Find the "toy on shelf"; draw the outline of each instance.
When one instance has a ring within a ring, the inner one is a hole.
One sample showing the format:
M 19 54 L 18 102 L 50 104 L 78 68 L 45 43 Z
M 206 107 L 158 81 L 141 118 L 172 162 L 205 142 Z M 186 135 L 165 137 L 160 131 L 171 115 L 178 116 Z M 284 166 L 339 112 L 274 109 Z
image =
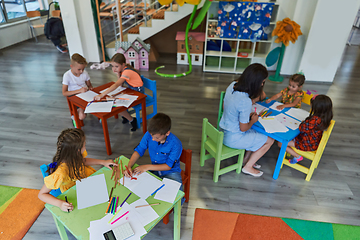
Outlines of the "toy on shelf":
M 203 50 L 205 38 L 205 33 L 199 32 L 189 32 L 188 35 L 188 45 L 190 53 L 191 59 L 193 65 L 200 65 L 201 67 L 203 60 Z M 189 64 L 185 47 L 185 32 L 177 32 L 176 38 L 177 44 L 177 64 L 183 64 L 187 65 Z
M 149 67 L 149 62 L 150 44 L 147 44 L 143 42 L 140 38 L 136 38 L 132 43 L 130 42 L 116 42 L 115 48 L 118 50 L 116 52 L 124 54 L 126 60 L 130 65 L 136 69 L 140 70 L 144 70 L 148 71 Z

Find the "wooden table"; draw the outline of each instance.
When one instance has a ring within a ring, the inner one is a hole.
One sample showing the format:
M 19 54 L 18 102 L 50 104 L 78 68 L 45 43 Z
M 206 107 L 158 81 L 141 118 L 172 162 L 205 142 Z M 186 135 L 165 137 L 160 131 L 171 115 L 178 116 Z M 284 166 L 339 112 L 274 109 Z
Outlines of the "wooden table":
M 108 118 L 113 117 L 117 118 L 118 114 L 128 109 L 129 108 L 123 107 L 113 107 L 111 112 L 104 113 L 102 112 L 94 113 L 90 113 L 100 119 L 102 124 L 104 135 L 105 144 L 108 156 L 112 154 L 109 135 L 107 121 Z M 127 89 L 121 92 L 122 93 L 139 96 L 129 107 L 130 108 L 141 103 L 142 105 L 143 133 L 145 134 L 147 130 L 146 111 L 146 95 L 131 89 Z M 75 95 L 68 97 L 70 111 L 74 116 L 77 128 L 81 129 L 82 123 L 81 125 L 76 107 L 81 108 L 85 110 L 86 106 L 87 106 L 88 102 L 80 98 Z M 102 90 L 103 90 L 111 86 L 115 82 L 111 82 L 97 87 L 92 90 L 98 94 Z
M 69 213 L 61 211 L 58 207 L 49 204 L 45 204 L 45 206 L 52 214 L 60 236 L 62 240 L 68 240 L 65 228 L 77 238 L 84 240 L 89 239 L 89 233 L 88 229 L 90 226 L 90 221 L 98 220 L 104 217 L 108 202 L 79 210 L 77 207 L 76 185 L 65 192 L 58 196 L 58 198 L 64 200 L 66 194 L 68 201 L 72 203 L 74 207 L 73 211 Z M 161 204 L 153 206 L 152 207 L 160 217 L 158 218 L 144 227 L 147 232 L 148 232 L 169 212 L 174 208 L 174 239 L 179 240 L 180 238 L 181 210 L 181 200 L 185 193 L 179 190 L 174 202 L 175 203 L 170 203 L 161 201 Z M 104 174 L 106 181 L 108 193 L 110 193 L 111 189 L 114 185 L 114 181 L 110 179 L 112 171 L 104 167 L 92 175 Z M 119 201 L 122 202 L 127 197 L 130 192 L 126 187 L 119 185 L 113 191 L 113 196 L 119 196 Z M 139 199 L 139 197 L 134 194 L 131 195 L 126 202 L 130 204 Z M 146 199 L 150 204 L 158 202 L 161 200 L 156 200 L 152 195 Z M 123 165 L 128 164 L 129 159 L 120 155 Z M 158 179 L 155 175 L 150 174 Z M 134 167 L 137 167 L 136 163 Z
M 294 139 L 297 135 L 299 135 L 300 131 L 299 129 L 295 129 L 295 130 L 290 129 L 286 132 L 267 133 L 263 127 L 259 122 L 257 122 L 253 124 L 252 129 L 254 129 L 259 132 L 264 134 L 282 143 L 282 146 L 279 153 L 276 165 L 274 171 L 273 175 L 273 179 L 277 179 L 279 175 L 284 156 L 285 156 L 287 146 L 289 142 L 290 141 Z M 271 116 L 275 116 L 281 113 L 283 113 L 287 116 L 286 112 L 291 108 L 284 108 L 284 109 L 280 111 L 272 110 L 274 109 L 269 109 L 269 113 L 271 110 Z M 268 104 L 264 102 L 259 102 L 257 103 L 268 108 L 276 101 L 273 101 L 269 103 Z

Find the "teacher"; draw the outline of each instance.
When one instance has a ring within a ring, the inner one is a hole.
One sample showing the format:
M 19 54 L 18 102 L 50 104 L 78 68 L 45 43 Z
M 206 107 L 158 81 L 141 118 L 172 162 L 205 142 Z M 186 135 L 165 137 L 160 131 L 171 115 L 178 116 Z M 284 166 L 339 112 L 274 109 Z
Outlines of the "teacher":
M 227 87 L 224 99 L 224 111 L 220 122 L 220 126 L 224 132 L 224 144 L 231 148 L 247 150 L 243 160 L 245 165 L 242 169 L 242 172 L 256 177 L 262 176 L 263 172 L 258 170 L 261 166 L 256 163 L 270 148 L 274 141 L 275 140 L 252 129 L 250 129 L 254 123 L 258 121 L 258 114 L 255 112 L 251 112 L 253 101 L 259 100 L 263 94 L 263 87 L 268 74 L 267 70 L 262 64 L 255 63 L 248 66 L 240 77 L 234 81 Z

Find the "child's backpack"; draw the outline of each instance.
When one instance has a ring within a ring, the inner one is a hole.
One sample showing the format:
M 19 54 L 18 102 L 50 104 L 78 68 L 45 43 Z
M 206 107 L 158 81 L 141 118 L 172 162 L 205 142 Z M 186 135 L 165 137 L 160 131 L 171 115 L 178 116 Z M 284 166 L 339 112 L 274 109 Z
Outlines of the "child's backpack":
M 44 33 L 48 40 L 49 39 L 58 39 L 65 35 L 65 32 L 62 20 L 60 18 L 52 17 L 50 18 L 49 18 L 45 24 L 44 29 Z

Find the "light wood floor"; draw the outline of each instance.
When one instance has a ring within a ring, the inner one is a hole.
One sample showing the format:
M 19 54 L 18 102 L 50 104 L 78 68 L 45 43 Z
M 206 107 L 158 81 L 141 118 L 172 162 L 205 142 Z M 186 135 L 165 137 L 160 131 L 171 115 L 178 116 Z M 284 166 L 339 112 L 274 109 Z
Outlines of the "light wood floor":
M 236 76 L 231 74 L 203 73 L 201 67 L 195 67 L 193 73 L 187 77 L 175 79 L 158 77 L 153 70 L 156 65 L 151 65 L 151 71 L 142 74 L 158 82 L 158 111 L 169 114 L 173 121 L 172 132 L 178 136 L 185 147 L 193 150 L 190 201 L 182 207 L 181 239 L 191 239 L 195 208 L 204 208 L 246 213 L 356 225 L 360 225 L 360 164 L 359 160 L 360 138 L 360 105 L 358 99 L 360 91 L 360 49 L 355 46 L 346 47 L 344 57 L 333 84 L 305 83 L 304 89 L 315 90 L 332 98 L 334 105 L 334 117 L 336 124 L 321 161 L 310 182 L 306 182 L 304 174 L 283 166 L 278 180 L 271 179 L 279 150 L 275 144 L 259 161 L 264 172 L 263 177 L 257 178 L 233 172 L 221 176 L 218 184 L 212 181 L 214 162 L 208 159 L 204 167 L 199 167 L 199 158 L 202 120 L 205 116 L 212 124 L 216 124 L 219 99 L 220 94 Z M 40 38 L 40 42 L 28 41 L 0 51 L 0 133 L 0 185 L 40 189 L 44 183 L 38 166 L 50 162 L 56 150 L 56 139 L 62 129 L 72 127 L 66 100 L 61 93 L 62 74 L 69 69 L 69 55 L 59 53 L 46 38 Z M 118 120 L 112 119 L 108 120 L 113 154 L 107 157 L 101 125 L 95 117 L 87 116 L 84 128 L 87 138 L 87 149 L 90 157 L 106 159 L 123 155 L 130 157 L 134 148 L 142 137 L 142 131 L 130 132 L 130 125 L 124 125 Z M 60 239 L 52 217 L 45 209 L 24 238 L 28 240 Z M 167 226 L 160 222 L 144 239 L 172 239 L 173 225 L 172 221 Z M 93 86 L 97 86 L 116 79 L 111 70 L 91 70 L 87 67 Z M 264 90 L 270 96 L 280 90 L 288 84 L 287 78 L 282 84 L 267 82 Z M 178 73 L 185 71 L 187 67 L 168 64 L 161 72 Z M 149 162 L 149 157 L 143 157 L 139 163 Z M 221 163 L 225 165 L 236 160 L 230 159 Z

